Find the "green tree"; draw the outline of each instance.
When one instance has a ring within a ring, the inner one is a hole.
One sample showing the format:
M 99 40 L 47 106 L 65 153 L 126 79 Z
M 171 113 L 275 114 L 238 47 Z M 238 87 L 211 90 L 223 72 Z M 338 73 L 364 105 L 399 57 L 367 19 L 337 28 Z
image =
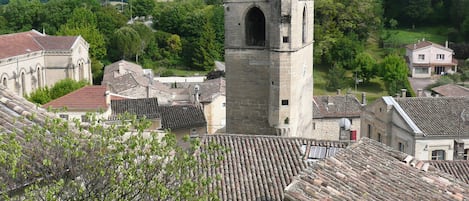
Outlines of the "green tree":
M 34 103 L 37 103 L 42 105 L 47 103 L 51 101 L 52 99 L 50 95 L 50 91 L 48 87 L 46 86 L 47 87 L 36 89 L 38 90 L 34 91 L 28 96 L 25 98 L 28 99 L 30 101 Z
M 353 60 L 357 55 L 363 51 L 363 48 L 361 43 L 353 36 L 345 36 L 340 38 L 339 38 L 332 48 L 331 53 L 330 63 L 337 63 L 349 70 L 351 70 L 355 68 L 352 66 Z
M 130 0 L 129 3 L 132 7 L 132 15 L 135 16 L 148 16 L 152 14 L 156 6 L 155 0 Z
M 42 4 L 37 0 L 10 0 L 9 4 L 2 6 L 2 10 L 1 15 L 7 20 L 9 29 L 10 29 L 16 32 L 19 31 L 28 31 L 34 28 L 38 28 L 38 21 L 41 17 L 40 12 L 42 8 Z
M 9 189 L 3 184 L 10 184 L 21 180 L 30 181 L 20 197 L 26 200 L 198 200 L 217 200 L 216 195 L 208 192 L 207 186 L 216 181 L 216 178 L 209 178 L 199 173 L 219 164 L 215 163 L 200 163 L 198 158 L 209 158 L 216 151 L 223 151 L 223 147 L 216 144 L 202 144 L 199 139 L 184 138 L 188 147 L 183 149 L 178 142 L 174 134 L 165 134 L 153 132 L 147 129 L 150 125 L 150 121 L 143 119 L 138 119 L 134 116 L 121 117 L 117 124 L 103 126 L 94 115 L 88 114 L 90 121 L 88 125 L 82 125 L 77 119 L 70 122 L 60 119 L 51 119 L 40 115 L 43 119 L 39 119 L 33 115 L 29 119 L 21 118 L 13 120 L 20 124 L 29 124 L 16 132 L 0 135 L 1 144 L 0 159 L 0 166 L 6 177 L 0 177 L 0 191 L 4 192 Z M 7 200 L 21 198 L 11 197 L 5 193 L 1 198 Z M 193 154 L 202 151 L 199 155 Z
M 408 4 L 406 8 L 405 9 L 405 13 L 407 17 L 408 15 L 409 21 L 412 25 L 421 23 L 422 22 L 430 16 L 433 12 L 432 6 L 431 4 L 431 0 L 408 0 Z
M 128 26 L 125 26 L 115 31 L 114 36 L 115 47 L 122 59 L 127 59 L 134 58 L 137 53 L 141 51 L 142 41 L 140 37 L 139 33 L 132 28 Z
M 367 83 L 378 74 L 376 67 L 376 61 L 370 54 L 363 52 L 356 56 L 353 62 L 353 67 L 354 67 L 357 74 L 358 79 L 362 79 L 365 84 Z
M 77 81 L 67 78 L 65 79 L 64 79 L 55 83 L 50 89 L 50 95 L 52 100 L 63 96 L 82 87 L 87 85 L 88 83 L 89 82 L 85 80 L 79 81 Z
M 61 26 L 57 34 L 60 35 L 75 35 L 73 36 L 81 35 L 90 45 L 89 51 L 91 57 L 97 59 L 103 59 L 106 55 L 106 50 L 104 36 L 98 31 L 97 26 L 96 16 L 91 10 L 84 8 L 78 8 L 73 11 L 72 15 L 65 25 Z
M 400 92 L 400 89 L 406 88 L 408 91 L 412 90 L 408 81 L 407 77 L 408 73 L 408 69 L 404 59 L 398 55 L 394 54 L 385 57 L 380 66 L 380 75 L 385 83 L 386 88 L 390 96 Z
M 342 66 L 338 65 L 334 65 L 333 67 L 329 69 L 329 73 L 327 74 L 327 78 L 326 89 L 330 91 L 334 91 L 338 89 L 342 89 L 346 87 L 347 85 L 345 78 L 346 72 L 346 71 Z

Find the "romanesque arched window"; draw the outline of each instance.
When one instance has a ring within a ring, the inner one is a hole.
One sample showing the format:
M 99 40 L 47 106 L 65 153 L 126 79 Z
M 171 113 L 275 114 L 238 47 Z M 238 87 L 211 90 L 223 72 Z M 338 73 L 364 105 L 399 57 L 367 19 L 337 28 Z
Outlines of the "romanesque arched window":
M 5 77 L 3 77 L 2 81 L 2 85 L 6 87 L 7 87 L 8 83 L 7 85 L 7 78 Z
M 79 61 L 78 65 L 79 69 L 79 80 L 83 80 L 84 78 L 84 70 L 83 61 Z
M 265 17 L 263 13 L 259 8 L 255 7 L 252 7 L 248 12 L 245 18 L 245 28 L 246 44 L 252 46 L 264 46 L 265 44 L 265 38 L 266 33 L 265 28 L 266 24 L 265 23 Z
M 303 10 L 302 25 L 302 42 L 305 43 L 306 43 L 307 39 L 307 17 L 306 8 L 305 6 Z
M 26 81 L 25 74 L 23 71 L 21 74 L 21 84 L 20 88 L 21 86 L 23 96 L 27 95 L 26 94 Z
M 37 86 L 39 89 L 42 85 L 41 81 L 42 82 L 41 72 L 40 67 L 37 67 L 36 71 L 37 75 Z

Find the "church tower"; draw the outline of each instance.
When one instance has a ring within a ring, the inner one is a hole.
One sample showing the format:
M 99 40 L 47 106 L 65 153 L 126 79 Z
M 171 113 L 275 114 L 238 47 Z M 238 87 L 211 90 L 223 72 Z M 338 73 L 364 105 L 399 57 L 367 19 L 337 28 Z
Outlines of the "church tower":
M 227 113 L 226 132 L 231 133 L 266 135 L 276 135 L 296 137 L 311 137 L 312 129 L 312 122 L 313 82 L 312 78 L 313 56 L 313 31 L 314 25 L 313 0 L 225 0 L 225 45 Z

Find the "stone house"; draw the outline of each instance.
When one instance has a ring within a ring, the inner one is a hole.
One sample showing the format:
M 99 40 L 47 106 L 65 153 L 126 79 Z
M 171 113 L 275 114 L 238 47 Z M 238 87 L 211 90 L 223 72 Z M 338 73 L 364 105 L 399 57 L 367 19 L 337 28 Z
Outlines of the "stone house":
M 0 74 L 1 84 L 11 90 L 20 95 L 28 94 L 41 87 L 50 86 L 60 80 L 67 78 L 75 80 L 87 80 L 92 84 L 92 79 L 91 64 L 88 51 L 90 45 L 80 36 L 50 36 L 39 32 L 35 30 L 25 32 L 0 35 Z
M 413 155 L 420 160 L 451 160 L 462 159 L 469 153 L 469 97 L 411 97 L 403 98 L 383 97 L 371 104 L 366 106 L 361 117 L 361 137 L 366 137 L 374 139 L 396 149 L 408 154 Z
M 398 151 L 383 144 L 367 138 L 362 138 L 356 143 L 347 147 L 333 156 L 317 162 L 309 167 L 302 170 L 285 189 L 284 201 L 336 200 L 387 200 L 391 201 L 398 200 L 467 200 L 469 197 L 469 184 L 457 179 L 453 176 L 446 173 L 434 167 L 427 162 L 419 160 L 410 155 Z
M 355 140 L 359 138 L 360 128 L 360 116 L 362 108 L 362 103 L 353 95 L 347 94 L 349 95 L 323 96 L 313 96 L 313 133 L 312 138 L 319 140 L 332 140 L 336 141 L 340 140 L 345 141 Z M 340 128 L 340 120 L 345 118 L 350 123 L 350 127 L 346 128 Z M 367 97 L 363 96 L 364 100 Z
M 207 122 L 207 126 L 208 134 L 221 133 L 225 133 L 226 119 L 226 84 L 225 80 L 222 76 L 221 78 L 214 79 L 199 83 L 195 84 L 191 84 L 188 88 L 191 93 L 190 97 L 192 103 L 200 104 L 203 109 Z
M 409 72 L 412 77 L 419 78 L 429 78 L 433 75 L 440 75 L 448 73 L 452 73 L 457 71 L 457 60 L 453 57 L 454 51 L 448 47 L 448 42 L 443 46 L 423 39 L 423 40 L 416 43 L 407 45 L 405 58 L 409 68 Z

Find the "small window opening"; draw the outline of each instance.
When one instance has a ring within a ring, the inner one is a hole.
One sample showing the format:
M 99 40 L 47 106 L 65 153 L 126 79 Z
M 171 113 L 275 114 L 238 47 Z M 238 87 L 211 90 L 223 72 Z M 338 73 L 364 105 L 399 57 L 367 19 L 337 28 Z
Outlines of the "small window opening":
M 289 43 L 289 37 L 288 36 L 284 36 L 283 39 L 283 43 Z
M 288 100 L 282 100 L 281 103 L 283 105 L 288 105 L 288 103 L 289 105 Z

